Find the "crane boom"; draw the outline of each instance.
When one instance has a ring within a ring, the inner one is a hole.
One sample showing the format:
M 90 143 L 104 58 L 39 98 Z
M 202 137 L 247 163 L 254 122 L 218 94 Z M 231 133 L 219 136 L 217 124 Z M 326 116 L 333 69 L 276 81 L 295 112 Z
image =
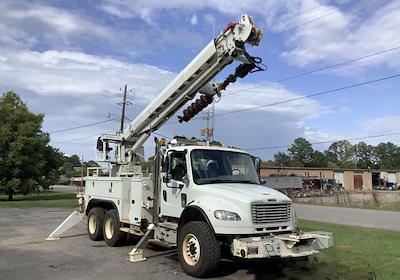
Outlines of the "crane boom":
M 202 93 L 204 102 L 200 101 L 193 103 L 189 113 L 186 112 L 186 116 L 180 117 L 180 122 L 189 120 L 192 116 L 194 111 L 200 111 L 212 102 L 212 96 L 216 94 L 220 95 L 220 91 L 224 89 L 229 82 L 233 82 L 236 79 L 227 81 L 221 84 L 211 84 L 210 80 L 229 64 L 236 60 L 243 62 L 236 70 L 236 76 L 243 77 L 256 67 L 255 63 L 245 50 L 245 44 L 257 45 L 261 39 L 263 34 L 262 29 L 257 29 L 254 25 L 253 18 L 247 15 L 243 15 L 238 23 L 230 23 L 221 34 L 209 42 L 206 46 L 174 79 L 122 132 L 113 134 L 103 134 L 98 140 L 97 147 L 100 157 L 99 161 L 106 161 L 118 164 L 124 164 L 132 161 L 137 149 L 147 140 L 151 133 L 157 130 L 164 124 L 181 108 L 198 93 Z M 109 143 L 116 144 L 116 151 L 115 160 L 110 160 L 108 153 L 111 149 L 109 147 Z M 196 107 L 197 109 L 191 110 Z

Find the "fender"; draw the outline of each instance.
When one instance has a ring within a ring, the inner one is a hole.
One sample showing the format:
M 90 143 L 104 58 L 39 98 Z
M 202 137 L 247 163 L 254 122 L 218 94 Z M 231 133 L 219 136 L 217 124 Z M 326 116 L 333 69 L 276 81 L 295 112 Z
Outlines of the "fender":
M 203 221 L 207 223 L 209 227 L 213 232 L 215 235 L 214 229 L 207 215 L 203 209 L 200 206 L 196 205 L 188 205 L 183 211 L 180 217 L 178 227 L 178 235 L 179 233 L 179 229 L 185 224 L 190 221 Z
M 113 201 L 109 200 L 106 200 L 94 198 L 90 200 L 89 201 L 85 210 L 86 216 L 92 207 L 100 206 L 108 210 L 113 209 L 118 209 L 116 205 Z M 106 206 L 108 207 L 103 207 Z M 119 217 L 119 212 L 118 215 Z

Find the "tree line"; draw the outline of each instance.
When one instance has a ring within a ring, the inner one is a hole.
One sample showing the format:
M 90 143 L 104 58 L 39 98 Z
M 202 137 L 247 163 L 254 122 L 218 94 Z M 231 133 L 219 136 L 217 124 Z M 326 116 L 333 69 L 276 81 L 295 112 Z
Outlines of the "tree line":
M 371 145 L 364 142 L 360 142 L 356 144 L 352 144 L 346 140 L 337 141 L 332 143 L 326 150 L 322 151 L 313 149 L 312 144 L 304 138 L 296 138 L 286 152 L 279 152 L 274 155 L 274 160 L 270 160 L 266 162 L 269 165 L 278 166 L 301 167 L 341 168 L 351 168 L 389 170 L 394 169 L 400 169 L 400 147 L 394 143 L 388 142 L 375 145 Z

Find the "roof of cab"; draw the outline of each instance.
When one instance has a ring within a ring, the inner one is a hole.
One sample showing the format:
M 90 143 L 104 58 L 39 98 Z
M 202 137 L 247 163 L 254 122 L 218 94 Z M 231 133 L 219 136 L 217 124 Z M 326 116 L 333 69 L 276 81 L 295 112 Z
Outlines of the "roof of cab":
M 213 150 L 226 151 L 243 153 L 248 154 L 248 152 L 242 150 L 237 148 L 224 147 L 216 146 L 212 146 L 194 145 L 184 145 L 182 146 L 171 146 L 167 149 L 171 149 L 179 151 L 187 150 L 191 151 L 192 150 L 200 149 L 205 150 Z

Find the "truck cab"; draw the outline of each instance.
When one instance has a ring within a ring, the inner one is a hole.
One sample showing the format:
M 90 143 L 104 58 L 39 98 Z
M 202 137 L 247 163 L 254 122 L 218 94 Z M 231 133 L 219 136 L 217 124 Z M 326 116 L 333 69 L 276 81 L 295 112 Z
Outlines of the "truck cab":
M 260 184 L 256 161 L 253 157 L 246 152 L 238 149 L 211 146 L 183 146 L 170 148 L 166 152 L 162 172 L 162 180 L 161 187 L 162 195 L 160 216 L 180 218 L 183 212 L 195 209 L 202 211 L 213 228 L 216 234 L 262 234 L 276 232 L 291 232 L 295 230 L 297 224 L 295 212 L 290 199 L 280 192 Z

